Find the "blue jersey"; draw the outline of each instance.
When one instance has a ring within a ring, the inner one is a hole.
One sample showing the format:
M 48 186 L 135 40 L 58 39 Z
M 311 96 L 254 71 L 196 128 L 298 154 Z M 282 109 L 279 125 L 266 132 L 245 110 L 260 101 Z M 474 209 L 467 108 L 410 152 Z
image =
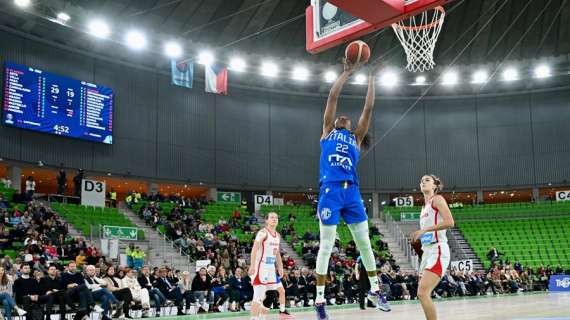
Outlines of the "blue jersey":
M 356 169 L 360 156 L 360 151 L 357 143 L 356 136 L 352 133 L 345 129 L 333 129 L 320 143 L 321 147 L 320 168 L 320 183 L 350 181 L 355 184 L 359 183 L 358 175 Z

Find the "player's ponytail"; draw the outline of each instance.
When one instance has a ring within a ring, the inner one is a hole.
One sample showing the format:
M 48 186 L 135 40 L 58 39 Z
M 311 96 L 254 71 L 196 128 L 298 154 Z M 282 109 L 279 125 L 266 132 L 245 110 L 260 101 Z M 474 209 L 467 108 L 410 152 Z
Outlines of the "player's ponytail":
M 440 193 L 443 189 L 443 184 L 440 178 L 433 174 L 428 175 L 434 180 L 434 184 L 436 187 L 434 191 L 436 193 Z

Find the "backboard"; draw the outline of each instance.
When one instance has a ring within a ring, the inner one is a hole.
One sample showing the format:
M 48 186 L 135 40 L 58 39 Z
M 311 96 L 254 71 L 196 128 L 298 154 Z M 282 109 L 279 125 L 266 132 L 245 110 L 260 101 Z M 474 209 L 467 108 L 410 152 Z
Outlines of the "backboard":
M 318 53 L 343 43 L 357 39 L 367 34 L 388 26 L 394 23 L 425 11 L 445 4 L 454 0 L 311 0 L 311 4 L 306 10 L 306 50 L 311 53 Z

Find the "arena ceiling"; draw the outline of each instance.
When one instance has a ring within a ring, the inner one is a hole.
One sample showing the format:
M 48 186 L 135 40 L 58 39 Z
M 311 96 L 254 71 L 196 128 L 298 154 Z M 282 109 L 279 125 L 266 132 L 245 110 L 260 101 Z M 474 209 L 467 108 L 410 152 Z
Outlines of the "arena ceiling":
M 34 35 L 63 45 L 91 51 L 100 48 L 88 35 L 80 31 L 87 19 L 97 16 L 105 18 L 113 27 L 114 35 L 130 27 L 143 28 L 156 46 L 165 39 L 174 37 L 185 42 L 185 47 L 194 50 L 207 46 L 221 51 L 274 57 L 278 59 L 296 61 L 300 59 L 309 63 L 335 64 L 343 54 L 341 47 L 313 56 L 305 52 L 305 10 L 309 0 L 32 0 L 33 7 L 23 10 L 15 6 L 12 0 L 0 1 L 0 27 L 7 28 Z M 567 56 L 570 52 L 570 0 L 458 0 L 447 6 L 449 13 L 437 49 L 436 55 L 439 65 L 450 63 L 458 56 L 457 63 L 464 65 L 500 61 L 504 59 L 515 60 Z M 394 64 L 404 64 L 404 54 L 391 29 L 379 34 L 364 37 L 377 56 L 384 52 L 384 60 Z M 72 18 L 67 27 L 46 20 L 61 11 L 66 11 Z M 123 54 L 122 58 L 130 57 L 130 52 L 125 48 Z

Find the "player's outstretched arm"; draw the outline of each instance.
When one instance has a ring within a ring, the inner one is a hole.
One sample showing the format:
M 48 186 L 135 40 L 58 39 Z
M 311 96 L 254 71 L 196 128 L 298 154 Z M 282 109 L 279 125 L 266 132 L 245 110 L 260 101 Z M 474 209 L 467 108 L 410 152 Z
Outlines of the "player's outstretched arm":
M 345 61 L 344 65 L 344 69 L 343 73 L 339 76 L 332 86 L 328 97 L 327 102 L 326 108 L 324 113 L 323 130 L 322 134 L 321 139 L 325 138 L 334 128 L 334 122 L 336 114 L 337 105 L 338 99 L 342 90 L 344 83 L 346 82 L 350 75 L 357 66 L 353 65 L 348 65 Z
M 371 115 L 374 107 L 375 99 L 375 82 L 376 66 L 369 72 L 368 79 L 368 87 L 367 94 L 363 110 L 361 115 L 356 129 L 354 133 L 356 137 L 359 144 L 360 144 L 368 132 L 369 128 Z

